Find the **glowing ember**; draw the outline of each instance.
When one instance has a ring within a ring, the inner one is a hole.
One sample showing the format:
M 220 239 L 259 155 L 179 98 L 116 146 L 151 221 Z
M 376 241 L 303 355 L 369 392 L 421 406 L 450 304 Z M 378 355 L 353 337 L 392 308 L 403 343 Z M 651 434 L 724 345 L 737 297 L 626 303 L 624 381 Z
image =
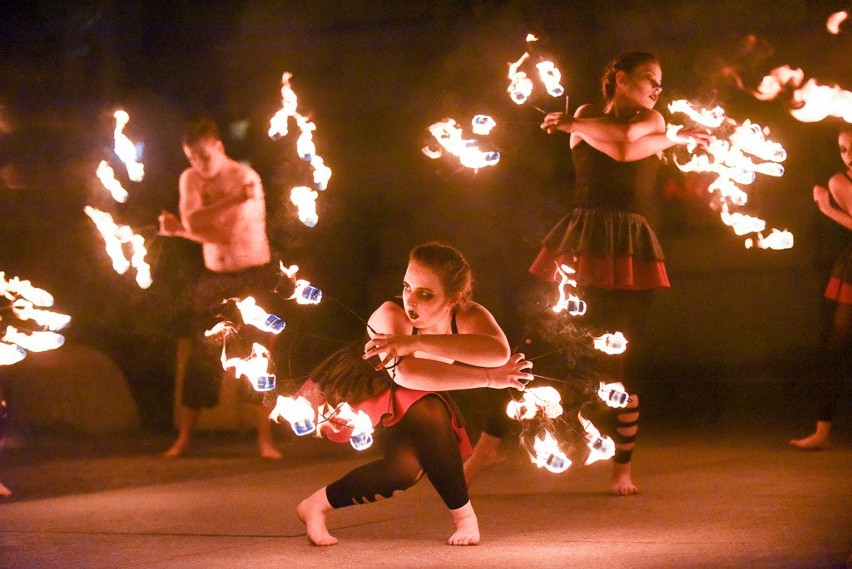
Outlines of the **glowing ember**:
M 255 327 L 263 331 L 272 333 L 277 335 L 285 328 L 286 324 L 284 320 L 273 314 L 268 313 L 262 307 L 258 306 L 254 297 L 249 296 L 242 300 L 237 300 L 235 303 L 241 314 L 244 323 Z
M 847 11 L 839 11 L 830 15 L 826 23 L 827 30 L 831 33 L 836 35 L 840 33 L 840 25 L 847 19 L 849 15 Z
M 764 237 L 759 232 L 756 239 L 747 239 L 745 243 L 746 248 L 750 248 L 754 247 L 762 249 L 784 250 L 792 248 L 794 244 L 794 237 L 789 231 L 785 230 L 781 231 L 774 228 L 768 237 Z
M 528 388 L 522 393 L 522 399 L 518 401 L 512 399 L 507 406 L 507 415 L 511 418 L 518 420 L 527 420 L 531 419 L 541 412 L 543 416 L 552 419 L 559 417 L 563 413 L 563 409 L 561 405 L 561 395 L 555 388 L 548 386 Z
M 583 417 L 581 413 L 578 413 L 578 418 L 585 431 L 585 436 L 590 452 L 584 465 L 588 465 L 601 460 L 609 460 L 615 453 L 615 443 L 610 437 L 601 435 L 598 429 L 588 420 Z
M 123 128 L 129 121 L 129 114 L 121 109 L 113 113 L 116 120 L 116 125 L 114 133 L 114 152 L 126 166 L 128 175 L 131 180 L 135 182 L 139 182 L 143 180 L 144 174 L 144 165 L 136 161 L 137 155 L 136 147 L 133 143 L 127 136 L 123 134 Z
M 626 349 L 628 342 L 622 333 L 618 331 L 614 333 L 606 333 L 593 339 L 594 348 L 609 355 L 614 355 L 623 353 Z
M 275 406 L 269 418 L 278 423 L 280 417 L 289 422 L 295 434 L 299 436 L 304 436 L 315 432 L 316 428 L 316 413 L 308 401 L 302 395 L 297 398 L 291 397 L 287 397 L 279 395 Z
M 618 382 L 606 384 L 600 381 L 600 386 L 597 393 L 600 398 L 610 407 L 615 408 L 622 408 L 626 407 L 629 397 L 622 383 Z
M 461 128 L 454 119 L 448 118 L 431 125 L 428 129 L 441 148 L 437 150 L 427 147 L 423 149 L 424 154 L 433 159 L 442 156 L 445 151 L 458 158 L 462 166 L 476 170 L 489 166 L 496 165 L 499 161 L 500 155 L 498 151 L 481 149 L 477 141 L 472 139 L 465 139 Z M 486 124 L 490 118 L 484 115 L 477 115 L 477 117 L 487 117 L 479 120 Z
M 110 214 L 85 205 L 84 211 L 92 219 L 105 242 L 106 251 L 112 262 L 114 270 L 119 274 L 124 274 L 132 266 L 136 271 L 136 281 L 139 287 L 145 289 L 152 285 L 150 267 L 145 260 L 147 252 L 144 243 L 144 238 L 135 234 L 129 226 L 116 224 Z M 129 246 L 131 253 L 130 260 L 125 255 L 125 245 Z
M 577 287 L 577 282 L 568 275 L 577 272 L 572 268 L 564 264 L 562 265 L 557 265 L 557 271 L 560 275 L 559 294 L 559 298 L 556 304 L 552 308 L 553 312 L 558 313 L 567 310 L 570 316 L 580 316 L 586 313 L 586 303 L 574 294 L 564 292 L 566 286 Z
M 564 472 L 571 466 L 572 462 L 559 447 L 558 443 L 551 433 L 545 430 L 542 435 L 536 436 L 533 447 L 534 454 L 531 454 L 531 461 L 538 467 L 544 467 L 551 472 L 558 474 Z
M 322 291 L 318 288 L 311 285 L 309 281 L 295 278 L 296 274 L 300 268 L 296 265 L 292 265 L 289 267 L 284 267 L 283 263 L 279 261 L 279 268 L 282 276 L 286 278 L 293 287 L 293 292 L 286 300 L 296 299 L 297 304 L 317 304 L 321 302 L 322 298 Z M 283 286 L 280 281 L 276 287 L 276 292 L 282 292 L 277 290 Z
M 221 358 L 223 370 L 233 369 L 237 378 L 246 377 L 250 382 L 256 391 L 269 391 L 275 388 L 276 382 L 276 375 L 268 373 L 270 358 L 269 352 L 265 347 L 258 343 L 253 343 L 251 354 L 245 358 L 227 358 L 224 344 Z
M 98 166 L 96 172 L 97 176 L 104 186 L 111 194 L 114 200 L 120 203 L 125 203 L 129 195 L 127 191 L 115 177 L 114 170 L 110 167 L 106 161 L 101 161 Z

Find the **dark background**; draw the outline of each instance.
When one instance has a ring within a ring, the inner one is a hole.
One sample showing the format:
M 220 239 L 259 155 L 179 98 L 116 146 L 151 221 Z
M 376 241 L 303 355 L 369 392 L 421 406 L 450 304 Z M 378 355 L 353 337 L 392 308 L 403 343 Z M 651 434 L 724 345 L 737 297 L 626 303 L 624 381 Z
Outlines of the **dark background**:
M 529 308 L 548 301 L 525 274 L 541 239 L 570 206 L 572 169 L 566 136 L 542 134 L 537 109 L 562 110 L 563 101 L 538 94 L 520 108 L 505 94 L 507 65 L 524 53 L 527 32 L 539 37 L 532 54 L 554 58 L 573 106 L 599 100 L 598 78 L 609 60 L 623 51 L 655 51 L 663 62 L 664 102 L 681 97 L 724 106 L 731 117 L 765 124 L 788 151 L 784 178 L 761 177 L 749 190 L 752 202 L 746 212 L 766 218 L 769 226 L 793 231 L 797 243 L 791 251 L 749 251 L 708 206 L 709 196 L 670 166 L 664 168 L 656 225 L 667 256 L 673 288 L 658 298 L 643 365 L 658 375 L 683 380 L 724 375 L 796 377 L 806 375 L 818 353 L 823 309 L 820 298 L 830 266 L 847 235 L 818 212 L 810 189 L 843 167 L 836 150 L 837 118 L 805 125 L 790 117 L 785 101 L 760 102 L 735 85 L 734 75 L 751 88 L 771 69 L 787 63 L 824 82 L 852 87 L 852 23 L 834 37 L 824 27 L 829 13 L 850 7 L 849 2 L 763 1 L 567 2 L 563 1 L 297 2 L 250 1 L 157 3 L 133 1 L 3 3 L 0 19 L 0 271 L 28 279 L 56 295 L 58 310 L 73 315 L 68 340 L 89 344 L 112 356 L 126 374 L 146 427 L 160 429 L 170 425 L 175 340 L 183 331 L 192 281 L 201 263 L 197 245 L 153 236 L 158 211 L 177 208 L 177 178 L 186 165 L 178 140 L 185 120 L 209 115 L 222 126 L 229 155 L 250 162 L 264 179 L 269 205 L 269 233 L 276 250 L 326 293 L 327 302 L 287 313 L 288 370 L 297 376 L 340 341 L 357 338 L 364 326 L 353 313 L 365 318 L 381 299 L 398 291 L 409 248 L 430 238 L 450 242 L 468 255 L 477 276 L 476 297 L 493 311 L 514 343 L 522 338 Z M 294 136 L 272 142 L 266 135 L 270 118 L 280 106 L 280 77 L 291 71 L 300 111 L 315 120 L 317 151 L 334 171 L 328 189 L 318 198 L 319 224 L 303 227 L 286 201 L 290 186 L 306 182 L 308 166 L 294 157 Z M 464 124 L 476 113 L 489 113 L 499 123 L 490 140 L 503 153 L 499 165 L 473 173 L 445 159 L 431 161 L 420 153 L 430 123 L 449 116 Z M 112 212 L 119 222 L 146 228 L 155 285 L 139 290 L 130 274 L 115 275 L 83 207 L 87 204 Z M 131 195 L 127 204 L 113 203 L 93 173 L 100 159 L 119 165 L 111 150 L 114 109 L 123 107 L 132 117 L 124 133 L 144 145 L 145 180 L 138 185 L 121 178 Z M 231 136 L 229 125 L 248 120 L 247 137 Z

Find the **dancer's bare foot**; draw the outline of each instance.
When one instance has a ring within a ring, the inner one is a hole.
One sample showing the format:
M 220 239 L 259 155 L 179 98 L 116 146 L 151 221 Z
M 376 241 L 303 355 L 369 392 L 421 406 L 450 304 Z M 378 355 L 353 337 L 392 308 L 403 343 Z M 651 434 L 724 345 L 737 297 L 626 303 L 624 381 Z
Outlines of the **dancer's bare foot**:
M 1 483 L 0 484 L 0 498 L 4 498 L 9 497 L 12 495 L 12 491 L 6 487 L 6 486 Z
M 808 436 L 803 438 L 790 440 L 789 444 L 797 448 L 804 450 L 825 450 L 830 448 L 830 442 L 831 422 L 825 421 L 818 421 L 815 432 Z
M 466 482 L 469 488 L 480 474 L 494 466 L 498 461 L 499 449 L 502 439 L 483 433 L 482 433 L 474 448 L 473 453 L 464 464 L 464 473 Z
M 261 458 L 272 461 L 278 461 L 283 459 L 283 454 L 270 442 L 264 442 L 258 441 L 258 448 Z
M 178 438 L 172 446 L 166 451 L 161 455 L 165 458 L 176 458 L 184 456 L 188 454 L 190 449 L 190 441 L 180 438 Z
M 613 463 L 612 480 L 612 484 L 610 490 L 611 494 L 621 496 L 635 495 L 639 493 L 638 487 L 633 483 L 631 475 L 631 463 L 622 464 L 618 463 Z
M 470 501 L 464 506 L 455 510 L 450 510 L 456 527 L 456 532 L 447 540 L 449 545 L 463 546 L 476 545 L 480 545 L 480 536 L 477 518 Z
M 301 502 L 297 507 L 296 512 L 298 517 L 306 526 L 308 540 L 314 545 L 319 546 L 330 546 L 338 543 L 338 539 L 332 536 L 328 531 L 326 524 L 326 512 L 332 509 L 328 501 L 326 494 L 326 488 L 324 487 Z

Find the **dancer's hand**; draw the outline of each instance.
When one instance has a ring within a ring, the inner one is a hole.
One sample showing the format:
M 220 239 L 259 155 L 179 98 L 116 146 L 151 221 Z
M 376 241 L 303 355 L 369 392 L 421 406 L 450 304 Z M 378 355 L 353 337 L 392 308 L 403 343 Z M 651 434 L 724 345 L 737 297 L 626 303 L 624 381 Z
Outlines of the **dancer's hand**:
M 572 117 L 562 112 L 553 112 L 546 115 L 541 123 L 540 128 L 550 134 L 557 130 L 562 130 L 566 132 L 571 132 L 571 127 L 573 123 Z
M 380 369 L 389 365 L 395 359 L 412 354 L 416 349 L 416 337 L 411 335 L 393 335 L 377 333 L 374 337 L 365 344 L 363 359 L 368 359 L 374 356 L 379 356 L 382 360 L 376 369 Z
M 813 189 L 813 198 L 821 212 L 826 213 L 832 209 L 830 199 L 829 191 L 825 188 L 819 185 L 815 185 Z
M 171 236 L 176 234 L 184 229 L 180 219 L 170 212 L 163 210 L 158 217 L 160 235 Z
M 521 391 L 525 389 L 527 383 L 535 377 L 529 371 L 533 366 L 532 362 L 525 359 L 524 353 L 516 353 L 511 356 L 505 365 L 494 368 L 485 368 L 486 372 L 487 382 L 486 387 L 497 389 L 513 388 Z

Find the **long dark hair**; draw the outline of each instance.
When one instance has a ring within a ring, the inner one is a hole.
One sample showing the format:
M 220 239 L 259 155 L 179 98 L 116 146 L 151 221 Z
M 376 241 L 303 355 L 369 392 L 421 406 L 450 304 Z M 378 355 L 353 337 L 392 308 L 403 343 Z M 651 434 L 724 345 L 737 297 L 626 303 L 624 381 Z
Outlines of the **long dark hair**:
M 619 56 L 609 64 L 601 78 L 601 87 L 604 99 L 608 102 L 612 99 L 615 93 L 617 72 L 622 71 L 627 74 L 629 74 L 636 70 L 639 66 L 653 62 L 659 62 L 658 58 L 653 53 L 637 51 L 623 54 Z

